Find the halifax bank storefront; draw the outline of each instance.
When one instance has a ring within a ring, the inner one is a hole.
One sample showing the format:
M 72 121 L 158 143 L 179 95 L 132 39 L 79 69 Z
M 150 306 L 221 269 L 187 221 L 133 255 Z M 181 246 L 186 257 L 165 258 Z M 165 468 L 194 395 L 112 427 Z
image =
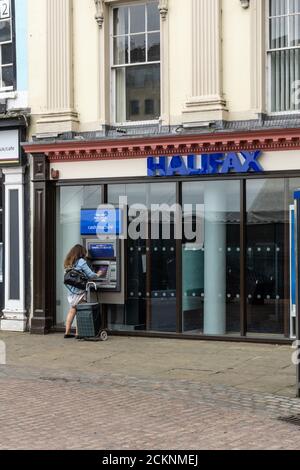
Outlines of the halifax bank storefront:
M 300 139 L 298 130 L 285 130 L 280 136 L 278 132 L 215 136 L 185 136 L 165 138 L 131 139 L 35 144 L 26 145 L 26 151 L 33 156 L 34 254 L 33 258 L 34 294 L 31 333 L 46 333 L 52 330 L 63 330 L 68 307 L 63 281 L 63 259 L 70 248 L 77 243 L 83 243 L 82 215 L 86 210 L 90 213 L 102 204 L 120 205 L 120 197 L 127 198 L 126 221 L 132 222 L 131 205 L 141 204 L 149 210 L 149 230 L 143 238 L 122 240 L 117 261 L 120 265 L 120 289 L 117 295 L 102 296 L 103 308 L 107 315 L 107 328 L 116 334 L 172 336 L 199 339 L 223 339 L 242 341 L 284 342 L 292 339 L 295 331 L 293 232 L 293 193 L 300 185 Z M 182 209 L 182 219 L 171 213 L 171 228 L 169 238 L 163 237 L 163 216 L 158 234 L 151 238 L 151 220 L 158 217 L 152 207 L 159 205 L 172 206 L 177 203 Z M 184 224 L 187 219 L 196 237 L 186 237 Z M 182 225 L 182 236 L 178 238 L 178 224 Z M 47 247 L 47 262 L 45 262 L 45 247 Z M 51 281 L 55 289 L 48 288 Z

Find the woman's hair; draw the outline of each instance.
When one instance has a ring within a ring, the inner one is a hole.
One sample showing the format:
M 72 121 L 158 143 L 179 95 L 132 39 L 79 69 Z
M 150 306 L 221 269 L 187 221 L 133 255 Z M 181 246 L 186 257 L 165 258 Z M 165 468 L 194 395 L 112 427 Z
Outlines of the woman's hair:
M 71 249 L 66 258 L 64 264 L 65 269 L 72 268 L 77 261 L 82 258 L 84 258 L 83 259 L 87 257 L 87 250 L 81 245 L 76 245 Z

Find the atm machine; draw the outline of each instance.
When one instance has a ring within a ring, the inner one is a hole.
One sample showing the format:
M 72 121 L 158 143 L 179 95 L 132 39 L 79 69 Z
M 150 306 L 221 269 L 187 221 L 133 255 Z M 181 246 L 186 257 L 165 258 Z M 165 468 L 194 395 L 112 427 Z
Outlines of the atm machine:
M 123 233 L 123 229 L 125 221 L 123 219 L 125 215 L 121 209 L 108 206 L 101 206 L 97 209 L 83 209 L 81 212 L 81 230 L 82 242 L 88 252 L 89 260 L 91 269 L 97 273 L 101 271 L 101 276 L 93 282 L 95 287 L 91 301 L 96 301 L 97 296 L 95 290 L 97 289 L 99 300 L 101 304 L 112 305 L 125 305 L 125 258 Z

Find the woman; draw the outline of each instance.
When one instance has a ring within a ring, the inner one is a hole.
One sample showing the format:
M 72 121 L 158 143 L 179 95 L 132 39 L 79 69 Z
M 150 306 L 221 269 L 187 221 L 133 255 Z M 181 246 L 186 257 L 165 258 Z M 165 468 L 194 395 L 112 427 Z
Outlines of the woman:
M 97 278 L 101 276 L 102 272 L 100 270 L 97 274 L 90 269 L 87 263 L 87 251 L 84 247 L 80 245 L 75 245 L 71 250 L 67 256 L 64 263 L 64 269 L 75 269 L 84 273 L 87 278 L 92 280 Z M 74 338 L 74 335 L 71 334 L 71 328 L 76 315 L 76 306 L 86 301 L 86 290 L 81 290 L 75 287 L 68 287 L 69 292 L 68 299 L 69 304 L 70 308 L 66 321 L 66 329 L 65 338 Z M 77 330 L 76 335 L 77 337 Z

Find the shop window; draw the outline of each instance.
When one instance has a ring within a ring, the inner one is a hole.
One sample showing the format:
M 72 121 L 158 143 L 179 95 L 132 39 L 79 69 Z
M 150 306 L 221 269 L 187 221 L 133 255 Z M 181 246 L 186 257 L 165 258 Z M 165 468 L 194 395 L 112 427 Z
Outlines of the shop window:
M 268 50 L 269 68 L 270 103 L 269 108 L 271 112 L 299 112 L 300 108 L 299 90 L 300 76 L 300 2 L 297 0 L 269 0 L 269 46 Z
M 14 47 L 15 47 L 13 35 L 13 0 L 0 0 L 0 91 L 10 91 L 14 89 L 15 83 Z
M 113 8 L 112 52 L 113 106 L 114 121 L 121 123 L 135 121 L 146 121 L 157 120 L 160 116 L 160 16 L 158 8 L 158 1 L 150 2 Z M 154 103 L 146 109 L 138 109 L 133 103 L 146 101 Z
M 285 246 L 287 239 L 285 230 L 288 219 L 285 198 L 285 183 L 283 179 L 248 180 L 246 184 L 247 214 L 247 227 L 246 231 L 247 245 L 246 270 L 247 314 L 248 334 L 274 334 L 281 335 L 284 331 L 284 307 L 288 300 L 289 293 L 285 290 L 285 280 L 288 276 L 285 266 L 285 260 L 288 252 Z
M 182 301 L 183 311 L 182 323 L 184 332 L 189 334 L 222 335 L 235 335 L 240 333 L 240 201 L 240 181 L 211 181 L 209 182 L 195 182 L 183 183 L 182 192 L 184 212 L 184 235 L 182 247 Z M 194 238 L 190 237 L 194 233 Z
M 126 261 L 127 265 L 127 298 L 124 308 L 108 308 L 108 320 L 109 328 L 113 330 L 137 331 L 176 332 L 176 241 L 174 237 L 175 229 L 174 217 L 170 216 L 170 237 L 163 236 L 165 232 L 164 221 L 167 217 L 166 206 L 176 204 L 176 185 L 172 183 L 155 183 L 153 184 L 145 184 L 109 185 L 107 193 L 109 203 L 118 204 L 119 196 L 127 196 L 129 208 L 135 204 L 143 204 L 148 211 L 149 221 L 154 225 L 157 236 L 140 237 L 136 239 L 128 236 Z M 129 214 L 128 225 L 132 224 L 135 217 Z

